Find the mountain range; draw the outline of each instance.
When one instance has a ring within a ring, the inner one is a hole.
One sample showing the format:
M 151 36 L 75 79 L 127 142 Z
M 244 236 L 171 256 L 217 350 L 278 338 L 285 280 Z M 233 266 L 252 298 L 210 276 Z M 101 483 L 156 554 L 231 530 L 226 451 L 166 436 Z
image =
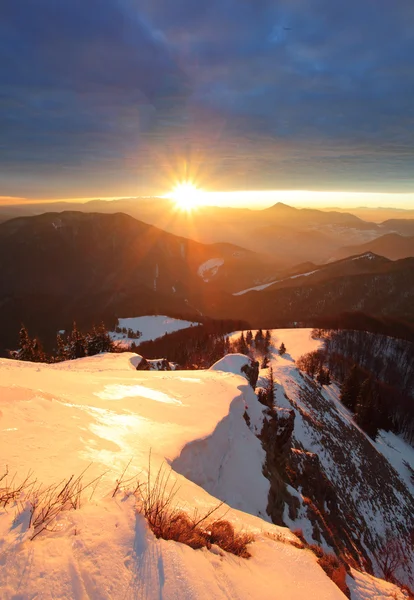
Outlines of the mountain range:
M 0 222 L 15 216 L 31 216 L 45 212 L 78 211 L 111 214 L 122 212 L 170 233 L 206 244 L 217 243 L 230 243 L 255 252 L 270 255 L 268 259 L 283 269 L 308 261 L 325 263 L 338 257 L 351 256 L 353 252 L 352 247 L 367 244 L 366 250 L 376 252 L 376 248 L 370 246 L 376 239 L 393 232 L 403 236 L 414 236 L 414 219 L 397 218 L 379 223 L 364 220 L 353 214 L 336 210 L 297 209 L 281 203 L 262 210 L 239 208 L 201 206 L 191 213 L 178 210 L 170 200 L 163 198 L 138 198 L 109 201 L 95 200 L 84 203 L 59 202 L 5 206 L 0 210 Z
M 117 318 L 153 314 L 183 315 L 189 317 L 235 318 L 259 326 L 285 326 L 297 322 L 310 324 L 322 317 L 334 317 L 343 312 L 361 311 L 371 315 L 414 321 L 414 258 L 393 261 L 369 252 L 322 265 L 309 261 L 290 267 L 269 253 L 260 253 L 229 243 L 206 244 L 175 235 L 121 213 L 109 214 L 66 211 L 13 219 L 0 224 L 0 348 L 2 352 L 16 345 L 17 332 L 22 322 L 48 343 L 59 329 L 68 328 L 74 320 L 86 327 L 103 320 L 113 327 Z M 317 217 L 332 227 L 332 217 L 320 211 L 306 211 L 298 215 L 306 222 Z M 277 205 L 268 211 L 287 221 L 289 213 L 297 209 Z M 367 227 L 356 218 L 350 221 L 363 233 Z M 344 215 L 342 224 L 349 222 L 349 216 Z M 408 245 L 412 238 L 402 238 Z

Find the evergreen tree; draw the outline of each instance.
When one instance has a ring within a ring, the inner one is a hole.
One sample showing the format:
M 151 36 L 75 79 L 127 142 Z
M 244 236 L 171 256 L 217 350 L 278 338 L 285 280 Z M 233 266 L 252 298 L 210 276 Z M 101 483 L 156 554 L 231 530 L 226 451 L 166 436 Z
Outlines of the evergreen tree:
M 248 346 L 247 346 L 244 334 L 244 332 L 242 332 L 240 337 L 238 341 L 238 351 L 239 353 L 247 355 L 248 350 Z
M 286 348 L 283 342 L 282 342 L 279 348 L 279 355 L 282 356 L 285 354 L 286 354 Z
M 251 330 L 249 330 L 246 335 L 246 344 L 250 347 L 251 347 L 253 340 L 253 334 Z
M 23 324 L 19 332 L 19 350 L 10 352 L 10 357 L 17 360 L 36 362 L 47 362 L 47 357 L 39 340 L 36 338 L 31 339 L 25 326 Z
M 56 362 L 60 362 L 64 361 L 68 359 L 68 350 L 67 343 L 63 338 L 61 334 L 58 334 L 56 339 L 57 347 Z
M 363 382 L 357 399 L 355 415 L 355 422 L 374 440 L 378 432 L 377 415 L 376 411 L 377 407 L 377 400 L 373 380 L 370 377 Z
M 275 403 L 274 388 L 274 378 L 273 369 L 271 366 L 270 369 L 265 388 L 266 397 L 266 404 L 269 408 L 273 408 Z
M 351 369 L 347 376 L 342 384 L 340 394 L 340 400 L 347 408 L 353 412 L 355 412 L 356 403 L 360 389 L 360 380 L 359 371 L 357 365 L 354 365 Z
M 29 361 L 33 361 L 34 352 L 33 347 L 33 342 L 30 337 L 26 328 L 23 324 L 19 332 L 19 349 L 15 352 L 11 353 L 12 357 L 18 360 Z
M 271 334 L 270 330 L 267 330 L 265 336 L 264 349 L 266 354 L 268 354 L 270 350 L 271 340 Z
M 328 369 L 325 369 L 322 365 L 319 369 L 317 377 L 317 382 L 322 386 L 331 384 L 330 373 Z
M 82 358 L 86 356 L 86 340 L 84 335 L 78 330 L 75 322 L 74 321 L 72 331 L 68 338 L 68 359 L 72 360 L 73 359 Z
M 261 365 L 261 369 L 264 369 L 268 368 L 269 364 L 269 359 L 267 355 L 266 354 L 263 358 Z
M 259 352 L 263 352 L 264 338 L 262 329 L 260 329 L 256 332 L 255 339 L 255 349 Z
M 103 352 L 113 352 L 115 347 L 105 326 L 102 322 L 98 327 L 93 327 L 91 331 L 87 334 L 85 342 L 86 353 L 89 357 Z

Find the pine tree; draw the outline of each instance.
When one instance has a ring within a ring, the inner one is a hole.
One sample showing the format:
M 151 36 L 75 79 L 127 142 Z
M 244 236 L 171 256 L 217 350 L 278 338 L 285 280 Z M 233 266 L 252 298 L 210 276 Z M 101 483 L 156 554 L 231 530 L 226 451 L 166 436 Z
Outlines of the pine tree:
M 341 387 L 340 396 L 340 400 L 347 408 L 353 412 L 355 411 L 356 404 L 358 396 L 360 389 L 360 380 L 359 371 L 357 365 L 354 365 L 351 369 L 344 381 Z
M 68 359 L 68 350 L 67 341 L 64 340 L 61 334 L 58 334 L 56 338 L 57 353 L 55 358 L 56 362 L 60 362 L 64 361 Z
M 256 332 L 255 339 L 255 347 L 256 351 L 260 352 L 263 350 L 264 338 L 262 329 L 260 329 Z
M 97 327 L 93 327 L 91 331 L 87 333 L 86 340 L 86 355 L 91 356 L 104 352 L 113 352 L 115 347 L 105 326 L 103 322 Z
M 317 382 L 322 386 L 331 384 L 330 373 L 330 371 L 322 366 L 320 366 L 317 377 Z
M 377 416 L 376 412 L 377 406 L 377 400 L 373 380 L 369 378 L 362 383 L 357 400 L 355 414 L 355 422 L 374 440 L 378 432 Z
M 263 358 L 261 365 L 261 369 L 264 369 L 268 368 L 269 364 L 269 359 L 267 355 L 266 354 Z
M 82 358 L 86 356 L 86 340 L 84 335 L 78 330 L 75 322 L 74 321 L 72 331 L 68 338 L 68 359 L 72 360 L 73 359 Z
M 251 330 L 248 330 L 246 336 L 246 344 L 250 347 L 251 347 L 253 340 L 253 334 Z
M 269 408 L 273 408 L 274 406 L 275 401 L 274 392 L 274 378 L 273 369 L 271 366 L 270 369 L 265 388 L 266 396 L 266 403 Z
M 270 330 L 267 330 L 265 336 L 265 340 L 264 345 L 265 353 L 268 354 L 270 350 L 271 340 L 271 334 Z
M 279 348 L 279 355 L 282 356 L 285 354 L 286 354 L 286 348 L 283 342 L 282 342 Z
M 33 346 L 33 342 L 30 337 L 26 328 L 23 324 L 19 332 L 19 349 L 15 352 L 11 353 L 12 357 L 18 360 L 27 361 L 33 361 L 34 353 Z
M 246 355 L 248 351 L 248 346 L 247 346 L 244 334 L 244 332 L 242 332 L 240 337 L 238 341 L 238 352 Z

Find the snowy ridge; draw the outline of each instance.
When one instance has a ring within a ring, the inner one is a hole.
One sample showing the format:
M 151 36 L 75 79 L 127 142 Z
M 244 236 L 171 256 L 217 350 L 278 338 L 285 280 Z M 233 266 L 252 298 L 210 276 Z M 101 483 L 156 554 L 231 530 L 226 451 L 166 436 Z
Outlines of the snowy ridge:
M 204 549 L 196 551 L 181 544 L 156 539 L 135 509 L 135 498 L 121 493 L 112 498 L 115 480 L 131 459 L 129 475 L 147 472 L 150 447 L 154 471 L 166 459 L 171 462 L 184 455 L 183 448 L 196 440 L 207 439 L 214 431 L 226 445 L 219 426 L 229 415 L 236 445 L 226 449 L 236 460 L 242 428 L 254 447 L 256 441 L 241 416 L 245 406 L 253 401 L 254 394 L 243 376 L 216 371 L 146 373 L 134 371 L 135 354 L 94 356 L 56 365 L 42 365 L 1 360 L 0 419 L 2 434 L 2 458 L 11 473 L 26 474 L 32 467 L 38 480 L 46 485 L 89 467 L 89 478 L 104 474 L 91 500 L 86 499 L 79 510 L 68 510 L 59 515 L 52 529 L 32 541 L 26 512 L 21 513 L 18 508 L 0 511 L 1 560 L 0 565 L 0 597 L 5 600 L 38 597 L 44 599 L 140 599 L 259 598 L 301 599 L 306 588 L 307 598 L 318 600 L 343 598 L 342 594 L 317 564 L 314 554 L 290 546 L 291 533 L 254 516 L 224 506 L 223 511 L 237 529 L 245 528 L 257 535 L 248 560 Z M 217 505 L 217 500 L 201 487 L 173 471 L 179 486 L 177 502 L 188 510 L 204 511 Z M 261 471 L 250 472 L 233 472 L 233 483 L 251 477 L 250 486 L 253 490 Z M 255 460 L 261 460 L 260 446 L 255 445 Z M 213 471 L 216 458 L 212 453 L 210 458 Z M 230 429 L 226 426 L 222 434 L 227 435 Z M 15 384 L 24 381 L 24 388 Z M 222 487 L 217 493 L 226 494 Z
M 198 599 L 303 600 L 338 600 L 345 597 L 319 566 L 313 553 L 290 545 L 295 538 L 289 530 L 269 523 L 266 508 L 269 485 L 263 474 L 264 452 L 256 436 L 263 424 L 263 409 L 240 369 L 249 360 L 241 355 L 229 355 L 208 371 L 136 372 L 137 354 L 127 353 L 119 355 L 102 355 L 48 366 L 0 359 L 0 419 L 2 460 L 19 479 L 32 468 L 38 481 L 46 485 L 81 472 L 87 467 L 88 480 L 102 476 L 93 494 L 85 498 L 78 510 L 66 510 L 57 517 L 52 527 L 31 542 L 34 527 L 29 527 L 29 505 L 19 504 L 0 510 L 0 597 L 5 600 L 40 598 L 44 600 Z M 128 476 L 147 477 L 150 449 L 152 472 L 167 461 L 172 467 L 172 482 L 178 482 L 177 503 L 183 510 L 205 512 L 224 500 L 220 516 L 231 522 L 237 531 L 244 530 L 255 535 L 248 560 L 230 555 L 216 548 L 195 550 L 179 543 L 155 538 L 142 515 L 137 512 L 135 496 L 120 492 L 113 497 L 115 482 L 130 461 Z M 363 575 L 349 584 L 352 600 L 366 600 L 366 590 L 374 591 L 378 600 L 395 597 L 403 600 L 396 587 Z M 300 332 L 296 331 L 285 342 L 293 354 L 300 351 Z M 244 411 L 249 412 L 250 426 L 244 420 Z M 291 359 L 284 359 L 282 367 L 291 366 Z

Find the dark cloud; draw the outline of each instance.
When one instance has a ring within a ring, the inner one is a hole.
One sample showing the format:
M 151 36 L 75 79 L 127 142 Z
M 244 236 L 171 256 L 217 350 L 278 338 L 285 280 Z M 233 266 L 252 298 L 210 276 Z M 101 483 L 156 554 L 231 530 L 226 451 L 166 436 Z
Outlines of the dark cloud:
M 0 174 L 7 175 L 6 193 L 19 193 L 19 175 L 23 169 L 28 180 L 44 182 L 48 174 L 59 175 L 69 190 L 74 172 L 89 190 L 100 172 L 112 172 L 113 194 L 134 172 L 144 188 L 157 190 L 159 170 L 183 157 L 198 156 L 198 169 L 204 168 L 214 181 L 226 186 L 380 189 L 383 185 L 403 190 L 413 189 L 414 79 L 414 3 L 410 0 L 350 0 L 341 3 L 330 0 L 198 0 L 70 0 L 2 0 L 0 11 Z

